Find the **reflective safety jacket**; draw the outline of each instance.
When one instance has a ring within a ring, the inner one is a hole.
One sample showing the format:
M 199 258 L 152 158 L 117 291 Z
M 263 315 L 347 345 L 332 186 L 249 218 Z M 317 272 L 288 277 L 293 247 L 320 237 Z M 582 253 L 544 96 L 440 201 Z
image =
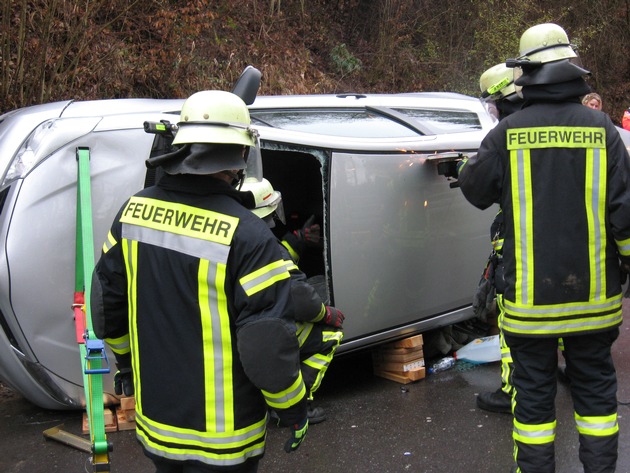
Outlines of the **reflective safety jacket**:
M 504 275 L 506 286 L 503 298 L 505 313 L 502 329 L 509 333 L 522 336 L 558 336 L 606 330 L 621 324 L 620 260 L 630 263 L 630 168 L 629 157 L 616 129 L 607 115 L 574 102 L 540 102 L 532 103 L 501 121 L 484 139 L 477 155 L 460 168 L 459 183 L 466 199 L 482 210 L 497 202 L 503 211 L 505 228 L 503 248 Z
M 290 299 L 290 279 L 276 239 L 264 222 L 242 205 L 245 193 L 239 193 L 223 182 L 208 176 L 165 175 L 156 186 L 145 189 L 131 198 L 118 213 L 94 272 L 91 297 L 94 329 L 97 336 L 106 340 L 119 356 L 130 351 L 135 385 L 137 438 L 150 455 L 181 461 L 198 461 L 217 467 L 239 465 L 249 458 L 263 455 L 268 405 L 273 407 L 285 424 L 297 423 L 306 417 L 306 391 L 300 370 L 295 324 L 287 316 Z

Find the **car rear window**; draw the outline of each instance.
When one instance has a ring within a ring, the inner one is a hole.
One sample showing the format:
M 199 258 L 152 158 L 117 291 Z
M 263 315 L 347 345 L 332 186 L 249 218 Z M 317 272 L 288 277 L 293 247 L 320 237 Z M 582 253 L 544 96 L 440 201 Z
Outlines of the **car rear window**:
M 374 111 L 363 109 L 350 110 L 324 109 L 293 110 L 254 110 L 250 111 L 252 122 L 256 124 L 274 127 L 298 132 L 357 138 L 405 138 L 417 136 L 419 132 L 413 129 L 413 121 L 417 121 L 426 126 L 441 133 L 450 133 L 482 129 L 476 113 L 464 111 L 452 111 L 417 109 L 405 109 L 401 108 L 394 111 L 410 118 L 410 126 Z

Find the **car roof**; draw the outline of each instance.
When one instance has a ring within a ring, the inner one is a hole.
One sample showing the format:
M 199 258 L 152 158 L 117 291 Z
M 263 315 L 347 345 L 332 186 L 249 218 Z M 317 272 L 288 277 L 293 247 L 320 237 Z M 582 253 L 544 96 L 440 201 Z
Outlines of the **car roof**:
M 455 148 L 476 149 L 488 130 L 496 124 L 479 99 L 461 94 L 442 92 L 419 92 L 394 94 L 351 94 L 259 96 L 250 107 L 253 126 L 258 129 L 263 140 L 316 146 L 328 148 L 361 150 L 370 151 L 378 148 L 384 151 L 417 150 Z M 352 115 L 350 111 L 363 111 L 365 115 Z M 431 113 L 408 113 L 413 110 L 427 111 Z M 333 111 L 341 115 L 337 119 L 328 112 Z M 459 120 L 463 124 L 459 126 L 453 125 Z M 468 117 L 465 121 L 459 117 Z
M 483 137 L 494 124 L 480 101 L 476 98 L 456 93 L 442 92 L 419 92 L 392 94 L 337 94 L 260 96 L 249 106 L 253 127 L 258 128 L 262 142 L 274 142 L 345 150 L 370 151 L 377 149 L 388 151 L 458 148 L 475 149 Z M 94 131 L 142 127 L 145 120 L 158 121 L 166 117 L 173 123 L 177 122 L 184 99 L 160 99 L 137 98 L 133 99 L 113 99 L 82 101 L 63 101 L 22 108 L 0 116 L 0 148 L 15 150 L 26 136 L 14 133 L 17 128 L 27 133 L 46 120 L 56 118 L 100 117 Z M 477 129 L 464 129 L 446 132 L 436 128 L 422 117 L 410 117 L 399 114 L 401 109 L 408 109 L 448 111 L 474 114 L 479 123 Z M 327 117 L 322 114 L 312 119 L 306 115 L 331 110 L 338 112 L 361 110 L 379 119 L 361 132 L 363 125 L 350 122 L 343 117 L 336 120 L 347 126 L 339 127 L 335 122 L 325 123 Z M 297 128 L 295 119 L 272 122 L 256 120 L 264 113 L 277 113 L 278 111 L 293 112 L 304 118 L 306 125 Z M 398 129 L 394 135 L 383 129 L 383 125 Z M 374 134 L 374 130 L 379 130 L 380 134 Z M 402 136 L 399 129 L 404 129 Z
M 407 93 L 389 93 L 373 94 L 351 93 L 327 94 L 258 96 L 249 109 L 284 107 L 289 108 L 312 107 L 347 107 L 371 105 L 382 105 L 395 103 L 402 105 L 412 100 L 422 103 L 428 106 L 432 105 L 443 107 L 462 108 L 475 107 L 480 102 L 477 98 L 461 94 L 449 92 L 411 92 Z

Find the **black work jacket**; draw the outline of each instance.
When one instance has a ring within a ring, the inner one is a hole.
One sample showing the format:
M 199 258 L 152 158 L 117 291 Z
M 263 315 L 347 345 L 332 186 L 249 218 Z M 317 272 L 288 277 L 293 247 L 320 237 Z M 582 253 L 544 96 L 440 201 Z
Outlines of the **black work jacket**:
M 506 286 L 503 298 L 505 309 L 503 330 L 513 335 L 530 336 L 562 336 L 610 329 L 621 323 L 620 260 L 630 263 L 630 167 L 628 153 L 608 115 L 581 105 L 576 98 L 561 98 L 563 89 L 556 87 L 545 100 L 544 91 L 536 90 L 537 99 L 500 122 L 483 140 L 477 156 L 469 160 L 460 170 L 459 181 L 463 193 L 472 204 L 483 210 L 497 202 L 503 211 L 505 231 L 503 253 Z
M 276 239 L 263 221 L 242 205 L 243 196 L 225 183 L 209 176 L 166 175 L 155 185 L 136 194 L 119 211 L 93 276 L 92 309 L 95 334 L 121 353 L 125 353 L 124 340 L 128 337 L 136 391 L 137 438 L 150 454 L 182 461 L 193 460 L 216 466 L 236 466 L 264 452 L 267 404 L 275 409 L 286 424 L 297 423 L 306 417 L 306 392 L 299 368 L 299 352 L 294 323 L 288 316 L 290 300 L 290 278 Z

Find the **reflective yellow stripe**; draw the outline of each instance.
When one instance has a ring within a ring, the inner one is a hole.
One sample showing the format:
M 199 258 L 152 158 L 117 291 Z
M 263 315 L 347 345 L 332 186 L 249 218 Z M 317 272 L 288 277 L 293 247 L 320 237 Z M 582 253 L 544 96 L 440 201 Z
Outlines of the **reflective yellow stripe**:
M 233 349 L 227 298 L 225 290 L 226 272 L 226 265 L 222 264 L 218 264 L 216 274 L 216 301 L 218 312 L 218 317 L 220 322 L 221 346 L 224 356 L 223 355 L 224 410 L 226 414 L 226 419 L 225 430 L 234 430 L 235 423 L 234 414 L 235 410 L 234 401 L 233 357 L 232 353 Z
M 156 456 L 176 461 L 195 461 L 216 466 L 235 466 L 244 463 L 248 458 L 263 455 L 265 448 L 265 439 L 263 438 L 256 443 L 235 453 L 220 452 L 216 453 L 193 449 L 177 448 L 167 447 L 155 442 L 142 431 L 137 430 L 137 437 L 147 451 L 152 453 Z
M 304 364 L 316 370 L 320 370 L 325 369 L 329 365 L 332 360 L 332 356 L 326 355 L 321 354 L 317 353 L 308 358 L 303 361 Z
M 263 267 L 241 278 L 240 282 L 246 294 L 250 296 L 272 285 L 281 280 L 290 278 L 290 275 L 286 269 L 284 260 L 278 260 Z
M 262 392 L 269 406 L 273 408 L 282 409 L 286 409 L 291 407 L 301 401 L 304 397 L 306 392 L 306 388 L 302 378 L 301 372 L 298 372 L 298 376 L 294 383 L 286 389 L 277 393 L 273 393 L 262 390 Z
M 232 343 L 224 284 L 226 276 L 225 265 L 202 259 L 199 261 L 198 278 L 198 294 L 202 331 L 202 338 L 204 358 L 205 404 L 205 410 L 206 430 L 220 432 L 232 431 L 234 427 L 234 410 L 232 365 Z
M 294 261 L 290 260 L 283 260 L 285 265 L 286 270 L 289 271 L 299 270 L 298 266 L 296 265 Z
M 291 257 L 295 262 L 299 262 L 299 258 L 300 259 L 298 254 L 289 243 L 285 240 L 284 239 L 281 243 L 288 251 Z
M 518 128 L 507 130 L 507 150 L 528 149 L 553 148 L 604 148 L 606 144 L 606 135 L 604 127 L 571 127 L 554 126 L 550 127 L 540 127 Z
M 162 457 L 180 461 L 195 460 L 210 464 L 223 466 L 240 464 L 250 456 L 262 454 L 264 447 L 266 418 L 246 428 L 224 433 L 210 432 L 201 432 L 197 430 L 178 428 L 158 423 L 147 418 L 140 412 L 136 411 L 136 421 L 139 427 L 136 432 L 141 443 L 150 451 Z
M 556 421 L 543 424 L 527 424 L 521 423 L 514 418 L 513 425 L 513 436 L 514 440 L 527 444 L 533 445 L 537 445 L 554 442 L 555 437 Z
M 134 378 L 134 386 L 136 402 L 136 410 L 142 410 L 142 401 L 140 377 L 141 367 L 138 361 L 139 359 L 137 334 L 135 328 L 137 324 L 137 272 L 138 242 L 131 240 L 123 239 L 123 243 L 122 247 L 126 270 L 128 289 L 129 338 L 130 344 L 130 349 L 132 356 L 132 370 Z
M 556 315 L 576 318 L 581 315 L 602 314 L 611 313 L 621 308 L 622 300 L 622 295 L 621 294 L 599 301 L 583 301 L 560 304 L 543 304 L 539 305 L 527 304 L 520 304 L 503 298 L 503 302 L 506 312 L 505 316 L 518 316 L 524 318 L 534 319 L 547 318 L 551 315 Z
M 496 252 L 500 252 L 503 248 L 504 240 L 503 238 L 499 238 L 495 240 L 494 240 L 491 242 L 493 249 Z
M 230 449 L 242 447 L 264 435 L 266 423 L 266 417 L 255 423 L 244 428 L 223 432 L 217 432 L 212 430 L 204 431 L 186 428 L 172 426 L 158 422 L 145 416 L 143 412 L 136 412 L 136 421 L 141 428 L 157 441 L 186 446 L 186 445 L 203 447 L 211 449 Z
M 571 319 L 549 320 L 542 322 L 535 320 L 523 320 L 513 319 L 506 315 L 503 322 L 503 329 L 508 332 L 515 333 L 561 335 L 565 334 L 596 330 L 602 330 L 619 325 L 622 321 L 622 312 L 620 307 L 619 310 L 614 313 L 603 316 L 584 317 Z
M 617 247 L 620 254 L 626 256 L 630 256 L 630 239 L 625 239 L 627 240 L 616 240 Z
M 129 201 L 122 213 L 120 221 L 125 223 L 204 240 L 211 241 L 225 245 L 230 245 L 239 220 L 239 218 L 190 206 L 148 198 L 134 196 Z
M 314 327 L 312 323 L 308 323 L 296 322 L 296 333 L 298 340 L 300 349 L 312 331 L 313 327 Z
M 616 434 L 619 430 L 617 419 L 617 413 L 606 416 L 579 416 L 576 411 L 574 414 L 578 432 L 581 434 L 602 437 Z
M 103 253 L 107 253 L 112 247 L 116 245 L 117 242 L 113 236 L 113 235 L 110 230 L 108 233 L 106 242 L 104 242 L 102 249 Z
M 341 342 L 343 338 L 343 332 L 339 331 L 324 331 L 322 334 L 322 338 L 324 342 L 327 342 L 332 340 L 336 340 L 337 342 Z
M 127 334 L 117 338 L 106 338 L 105 341 L 114 353 L 119 354 L 125 354 L 130 353 L 130 339 L 129 334 Z
M 320 311 L 316 317 L 311 321 L 315 323 L 322 321 L 326 313 L 326 306 L 322 303 Z
M 514 215 L 515 250 L 516 274 L 515 299 L 518 303 L 527 304 L 533 303 L 534 283 L 534 272 L 532 215 L 533 209 L 531 171 L 531 158 L 529 150 L 518 149 L 511 151 L 510 158 L 511 163 L 510 168 L 512 184 L 512 203 Z
M 606 161 L 606 149 L 587 149 L 586 154 L 585 204 L 588 226 L 589 275 L 590 283 L 590 298 L 594 300 L 601 300 L 605 298 L 606 290 L 606 272 L 605 268 L 606 254 L 606 230 L 605 226 L 606 204 L 605 185 L 607 178 Z
M 264 439 L 253 445 L 236 453 L 229 454 L 224 452 L 216 453 L 206 452 L 193 449 L 181 449 L 165 447 L 154 442 L 142 432 L 138 430 L 138 438 L 146 450 L 157 456 L 176 461 L 194 461 L 207 464 L 214 466 L 234 466 L 243 464 L 248 458 L 263 455 L 265 442 Z

